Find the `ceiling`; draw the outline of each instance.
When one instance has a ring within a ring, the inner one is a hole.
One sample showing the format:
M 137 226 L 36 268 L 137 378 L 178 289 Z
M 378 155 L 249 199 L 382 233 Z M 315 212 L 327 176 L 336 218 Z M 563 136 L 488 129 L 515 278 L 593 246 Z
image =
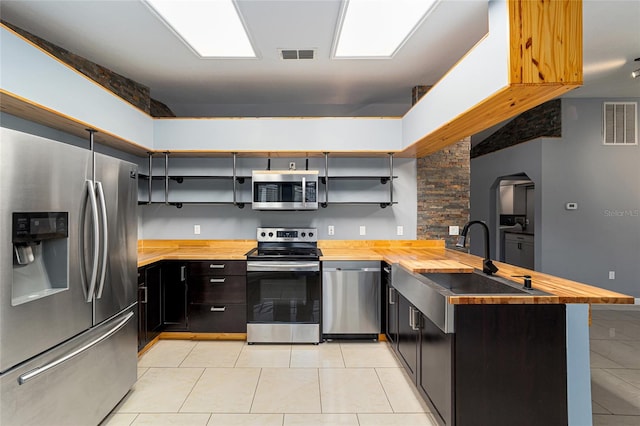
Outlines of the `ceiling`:
M 392 59 L 329 59 L 343 0 L 236 0 L 259 59 L 201 59 L 177 38 L 140 0 L 24 1 L 2 0 L 0 6 L 2 19 L 66 49 L 149 87 L 152 97 L 166 104 L 179 116 L 257 117 L 272 116 L 403 116 L 411 106 L 411 88 L 417 85 L 434 85 L 487 31 L 487 2 L 479 0 L 443 0 Z M 584 0 L 584 86 L 565 95 L 571 97 L 619 97 L 640 96 L 640 79 L 633 80 L 629 75 L 640 63 L 632 60 L 640 56 L 640 1 Z M 317 54 L 314 60 L 281 60 L 278 49 L 315 49 Z

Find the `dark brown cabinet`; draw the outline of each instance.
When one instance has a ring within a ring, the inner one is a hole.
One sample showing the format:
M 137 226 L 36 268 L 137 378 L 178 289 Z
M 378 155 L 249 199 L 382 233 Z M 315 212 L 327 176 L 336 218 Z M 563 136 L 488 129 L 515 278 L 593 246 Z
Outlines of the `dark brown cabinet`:
M 453 338 L 454 334 L 446 334 L 441 330 L 428 318 L 419 312 L 420 320 L 419 371 L 416 384 L 422 395 L 430 401 L 433 414 L 440 417 L 444 424 L 454 424 L 452 417 L 453 409 L 453 390 L 452 386 L 453 374 L 452 364 Z
M 384 307 L 383 312 L 385 312 L 384 321 L 384 328 L 387 340 L 392 347 L 397 350 L 398 332 L 398 318 L 397 291 L 391 284 L 391 278 L 389 270 L 390 266 L 386 264 L 383 264 L 382 280 L 383 284 L 383 293 L 386 297 L 383 297 Z
M 415 384 L 418 372 L 418 360 L 420 336 L 419 329 L 415 324 L 415 320 L 418 312 L 412 304 L 400 293 L 396 291 L 397 297 L 398 321 L 398 332 L 397 347 L 396 351 L 404 367 Z
M 138 268 L 138 348 L 140 351 L 144 347 L 159 334 L 162 328 L 162 308 L 161 285 L 161 268 L 159 264 L 155 264 L 149 266 Z
M 567 395 L 566 306 L 559 304 L 522 304 L 518 305 L 500 304 L 455 304 L 453 315 L 456 332 L 446 333 L 412 303 L 410 289 L 406 296 L 393 287 L 393 282 L 388 282 L 386 312 L 387 336 L 395 353 L 440 425 L 454 426 L 481 425 L 503 426 L 520 425 L 568 425 Z
M 187 292 L 188 288 L 186 276 L 186 262 L 178 262 L 168 261 L 162 263 L 162 288 L 163 304 L 162 321 L 164 330 L 169 331 L 188 331 L 187 304 Z
M 189 290 L 188 298 L 189 332 L 241 333 L 246 333 L 246 261 L 237 261 L 197 261 L 189 262 L 188 269 Z

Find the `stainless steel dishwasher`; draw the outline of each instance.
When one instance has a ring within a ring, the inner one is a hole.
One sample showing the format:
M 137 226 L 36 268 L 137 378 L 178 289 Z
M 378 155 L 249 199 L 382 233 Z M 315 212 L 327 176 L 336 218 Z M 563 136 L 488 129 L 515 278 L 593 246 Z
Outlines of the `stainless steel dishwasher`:
M 324 339 L 339 338 L 370 338 L 377 339 L 381 329 L 381 316 L 380 285 L 381 265 L 380 261 L 324 261 L 322 268 L 323 310 L 322 325 Z

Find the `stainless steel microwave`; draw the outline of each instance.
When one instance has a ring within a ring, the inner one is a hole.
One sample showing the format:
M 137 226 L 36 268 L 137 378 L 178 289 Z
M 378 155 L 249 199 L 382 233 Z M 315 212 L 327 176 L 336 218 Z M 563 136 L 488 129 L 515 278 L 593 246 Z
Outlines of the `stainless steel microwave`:
M 300 170 L 265 170 L 265 171 L 252 171 L 252 209 L 257 210 L 318 210 L 318 171 Z

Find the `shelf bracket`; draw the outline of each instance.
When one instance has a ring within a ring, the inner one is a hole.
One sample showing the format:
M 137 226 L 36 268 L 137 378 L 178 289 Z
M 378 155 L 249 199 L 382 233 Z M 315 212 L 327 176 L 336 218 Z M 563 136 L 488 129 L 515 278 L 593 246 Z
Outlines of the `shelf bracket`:
M 148 205 L 152 204 L 152 192 L 153 170 L 153 152 L 149 151 L 148 153 L 147 151 L 148 157 L 148 198 L 147 203 Z
M 328 152 L 324 152 L 325 166 L 324 174 L 325 194 L 325 198 L 324 203 L 321 204 L 322 207 L 325 208 L 327 207 L 329 199 L 329 163 L 328 158 L 329 154 Z
M 386 205 L 392 205 L 393 203 L 393 182 L 394 172 L 393 157 L 394 153 L 389 153 L 389 203 Z M 385 205 L 383 208 L 386 207 Z
M 165 205 L 170 205 L 169 200 L 168 202 L 169 186 L 169 180 L 170 182 L 169 173 L 169 156 L 170 152 L 169 151 L 165 151 L 164 153 L 165 157 L 165 195 Z

